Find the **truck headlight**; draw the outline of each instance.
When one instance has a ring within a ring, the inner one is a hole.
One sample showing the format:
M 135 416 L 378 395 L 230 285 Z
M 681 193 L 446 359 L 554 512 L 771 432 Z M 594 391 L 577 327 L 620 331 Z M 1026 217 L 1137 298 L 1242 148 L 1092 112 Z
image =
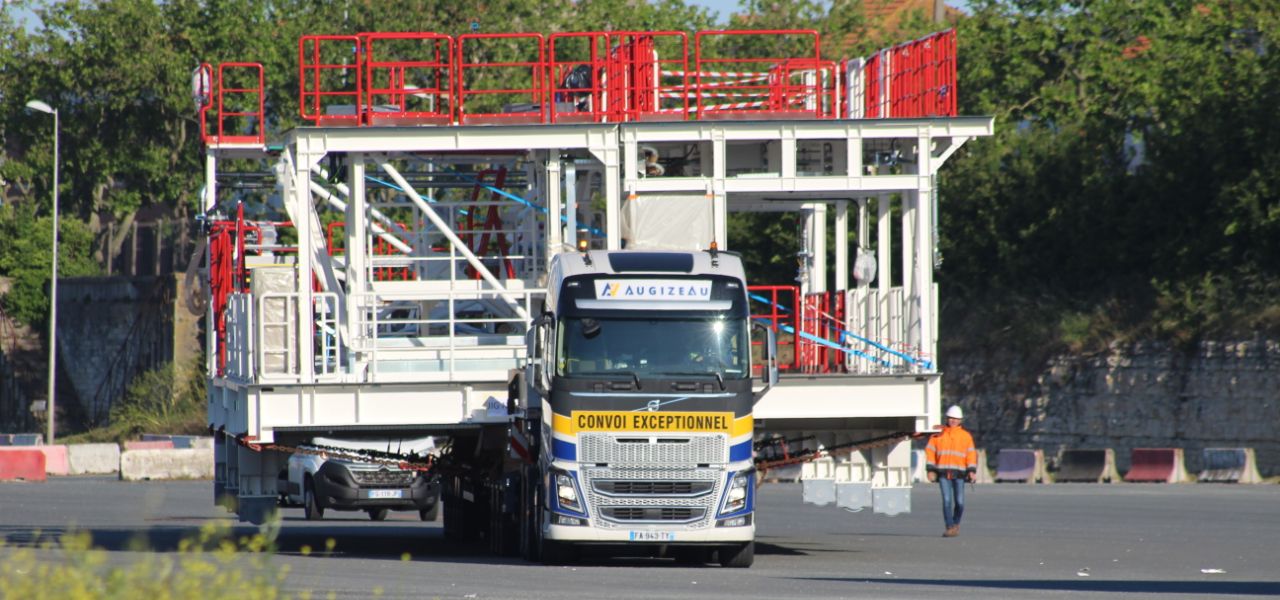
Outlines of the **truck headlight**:
M 577 512 L 582 512 L 574 480 L 572 476 L 567 473 L 555 473 L 555 480 L 556 494 L 560 507 L 571 510 Z
M 728 514 L 736 512 L 745 509 L 748 492 L 748 487 L 751 483 L 752 479 L 752 471 L 745 471 L 735 475 L 731 482 L 721 514 Z

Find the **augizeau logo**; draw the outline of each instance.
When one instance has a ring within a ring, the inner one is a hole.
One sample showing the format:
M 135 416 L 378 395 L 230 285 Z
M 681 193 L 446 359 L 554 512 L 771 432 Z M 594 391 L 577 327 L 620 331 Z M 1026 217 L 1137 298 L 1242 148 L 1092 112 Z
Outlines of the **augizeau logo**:
M 712 287 L 711 281 L 699 280 L 629 280 L 621 281 L 614 280 L 599 282 L 597 299 L 657 300 L 662 301 L 705 301 L 710 299 Z

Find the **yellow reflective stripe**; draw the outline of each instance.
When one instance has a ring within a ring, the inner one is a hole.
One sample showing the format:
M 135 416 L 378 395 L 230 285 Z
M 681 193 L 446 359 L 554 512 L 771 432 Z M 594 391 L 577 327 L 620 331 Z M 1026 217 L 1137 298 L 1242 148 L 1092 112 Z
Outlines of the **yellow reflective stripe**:
M 751 434 L 753 427 L 753 417 L 749 415 L 734 419 L 731 412 L 617 411 L 574 411 L 570 417 L 554 413 L 552 426 L 555 432 L 571 436 L 583 431 L 663 432 L 667 431 L 725 433 L 735 436 Z

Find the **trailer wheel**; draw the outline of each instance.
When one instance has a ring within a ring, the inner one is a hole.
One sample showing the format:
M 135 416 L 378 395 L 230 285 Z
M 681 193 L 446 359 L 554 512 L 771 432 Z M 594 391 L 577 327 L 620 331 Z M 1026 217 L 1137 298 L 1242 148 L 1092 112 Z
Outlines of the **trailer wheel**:
M 748 568 L 753 564 L 754 558 L 754 541 L 743 544 L 727 546 L 719 549 L 719 563 L 722 567 L 729 568 Z
M 306 520 L 313 521 L 321 520 L 323 517 L 324 509 L 318 505 L 314 490 L 314 486 L 309 476 L 304 483 L 304 515 Z
M 382 521 L 386 519 L 390 510 L 386 508 L 377 508 L 375 509 L 367 509 L 367 512 L 371 520 L 376 521 Z

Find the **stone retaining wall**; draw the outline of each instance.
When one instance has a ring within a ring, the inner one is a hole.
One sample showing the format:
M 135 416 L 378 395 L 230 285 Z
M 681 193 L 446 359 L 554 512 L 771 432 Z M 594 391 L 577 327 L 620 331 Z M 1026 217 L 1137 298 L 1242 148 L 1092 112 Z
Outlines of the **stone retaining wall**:
M 1280 340 L 1258 337 L 1246 340 L 1201 342 L 1187 351 L 1162 343 L 1114 344 L 1104 352 L 1091 355 L 1063 355 L 1035 364 L 1020 356 L 942 355 L 945 404 L 958 403 L 968 411 L 966 426 L 974 432 L 978 444 L 994 456 L 1000 447 L 1044 448 L 1051 465 L 1062 448 L 1115 448 L 1121 472 L 1128 469 L 1129 451 L 1136 447 L 1178 447 L 1186 449 L 1187 467 L 1193 473 L 1200 471 L 1203 447 L 1255 447 L 1262 476 L 1280 475 Z

